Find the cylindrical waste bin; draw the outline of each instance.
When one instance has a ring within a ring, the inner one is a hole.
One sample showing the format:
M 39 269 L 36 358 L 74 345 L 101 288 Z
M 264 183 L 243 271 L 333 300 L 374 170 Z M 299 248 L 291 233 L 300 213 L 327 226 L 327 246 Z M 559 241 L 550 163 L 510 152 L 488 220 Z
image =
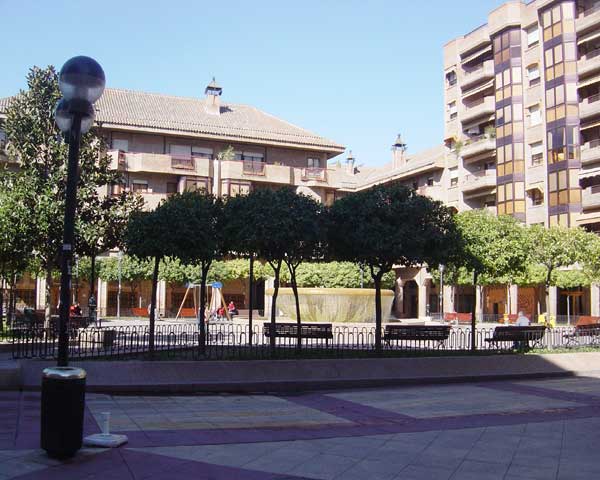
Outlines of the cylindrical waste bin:
M 72 457 L 82 446 L 85 396 L 86 373 L 83 369 L 74 367 L 53 367 L 43 369 L 41 405 L 41 446 L 51 457 L 62 458 Z

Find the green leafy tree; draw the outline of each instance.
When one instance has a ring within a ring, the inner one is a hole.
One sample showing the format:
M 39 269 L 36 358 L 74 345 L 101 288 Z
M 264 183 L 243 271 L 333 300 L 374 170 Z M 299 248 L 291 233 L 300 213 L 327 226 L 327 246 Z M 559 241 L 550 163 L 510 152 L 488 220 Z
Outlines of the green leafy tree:
M 382 281 L 385 274 L 391 271 L 394 265 L 415 266 L 426 264 L 434 267 L 441 263 L 446 263 L 457 254 L 460 247 L 460 240 L 450 210 L 438 202 L 416 194 L 414 190 L 397 184 L 389 184 L 378 186 L 346 196 L 335 202 L 329 210 L 328 233 L 328 246 L 330 256 L 336 259 L 365 264 L 369 268 L 376 292 L 376 330 L 375 347 L 380 352 L 382 328 L 381 295 Z
M 449 276 L 452 275 L 452 268 L 462 267 L 472 275 L 472 283 L 475 289 L 481 284 L 481 280 L 488 283 L 494 283 L 513 280 L 523 273 L 527 265 L 530 248 L 526 229 L 513 217 L 505 215 L 496 216 L 485 210 L 471 210 L 456 214 L 455 220 L 463 241 L 462 254 L 454 263 L 451 262 Z M 471 350 L 476 348 L 475 336 L 476 328 L 475 295 L 471 311 Z M 458 276 L 465 271 L 458 271 Z
M 297 273 L 298 268 L 303 262 L 318 259 L 322 253 L 322 245 L 324 241 L 324 230 L 320 206 L 313 198 L 285 189 L 280 194 L 280 200 L 287 204 L 289 216 L 294 219 L 291 229 L 286 232 L 288 240 L 284 261 L 288 268 L 291 286 L 295 299 L 297 330 L 297 348 L 301 349 L 301 316 L 298 290 Z
M 553 226 L 546 228 L 540 225 L 534 225 L 529 228 L 531 264 L 542 267 L 544 274 L 544 280 L 546 303 L 546 309 L 548 313 L 550 302 L 549 298 L 550 286 L 556 286 L 557 277 L 554 275 L 559 269 L 573 266 L 586 258 L 583 254 L 590 251 L 590 235 L 580 228 L 569 228 L 561 226 Z M 594 267 L 588 262 L 589 269 L 593 271 Z
M 125 233 L 125 251 L 130 255 L 140 260 L 152 260 L 153 264 L 152 277 L 152 288 L 149 318 L 150 325 L 149 338 L 149 347 L 150 357 L 153 358 L 154 354 L 155 321 L 156 299 L 160 261 L 170 253 L 173 234 L 181 226 L 177 223 L 182 218 L 173 218 L 162 203 L 152 212 L 136 212 L 131 215 Z
M 152 280 L 153 268 L 153 261 L 146 259 L 139 259 L 132 256 L 124 255 L 121 260 L 121 281 L 129 285 L 133 298 L 138 298 L 140 294 L 142 282 L 146 280 Z M 98 272 L 98 277 L 107 282 L 117 282 L 119 279 L 119 261 L 118 257 L 108 257 L 97 262 Z M 89 277 L 85 271 L 81 275 L 82 278 Z M 91 260 L 89 263 L 91 271 Z
M 61 95 L 58 86 L 58 75 L 52 66 L 43 69 L 33 66 L 27 77 L 28 89 L 12 98 L 6 112 L 4 127 L 7 139 L 7 154 L 18 163 L 19 172 L 14 178 L 14 186 L 21 196 L 20 200 L 27 210 L 28 230 L 32 244 L 33 263 L 46 275 L 46 316 L 48 321 L 50 314 L 50 295 L 52 284 L 52 271 L 58 269 L 62 240 L 65 198 L 67 146 L 54 120 L 54 109 Z M 120 174 L 110 169 L 110 161 L 105 153 L 102 140 L 93 129 L 82 137 L 79 159 L 79 174 L 77 196 L 77 211 L 83 212 L 90 207 L 91 199 L 96 198 L 98 190 L 118 181 Z M 80 238 L 81 232 L 80 227 L 76 231 L 76 238 Z
M 205 325 L 206 287 L 209 269 L 214 260 L 222 256 L 223 246 L 221 227 L 222 217 L 222 202 L 214 196 L 203 191 L 190 191 L 173 195 L 158 208 L 163 216 L 170 219 L 174 227 L 172 231 L 177 231 L 176 235 L 171 235 L 166 251 L 166 255 L 173 258 L 177 258 L 185 265 L 198 265 L 200 269 L 200 303 L 199 307 L 200 349 L 203 354 L 205 346 Z
M 263 216 L 261 212 L 264 207 L 262 195 L 259 190 L 254 190 L 247 195 L 243 195 L 227 198 L 224 204 L 223 213 L 222 231 L 224 242 L 223 249 L 227 254 L 248 259 L 249 267 L 248 273 L 249 283 L 249 315 L 248 342 L 252 345 L 253 337 L 254 284 L 255 261 L 259 252 L 261 231 L 247 219 Z
M 31 253 L 32 247 L 29 241 L 28 223 L 27 218 L 28 213 L 24 205 L 20 202 L 20 192 L 14 188 L 13 175 L 5 172 L 0 179 L 0 308 L 0 332 L 3 328 L 4 312 L 3 313 L 5 291 L 4 286 L 7 282 L 11 287 L 11 297 L 9 303 L 8 319 L 12 317 L 14 305 L 14 293 L 17 277 L 25 271 L 28 265 L 27 259 Z

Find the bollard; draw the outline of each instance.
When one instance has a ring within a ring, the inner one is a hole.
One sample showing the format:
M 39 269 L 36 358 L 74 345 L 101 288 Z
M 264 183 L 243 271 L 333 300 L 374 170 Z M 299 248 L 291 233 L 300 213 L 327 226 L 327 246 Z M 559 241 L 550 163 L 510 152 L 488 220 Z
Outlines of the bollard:
M 54 367 L 44 369 L 42 379 L 41 414 L 41 446 L 51 457 L 60 458 L 72 457 L 82 447 L 85 398 L 86 373 L 82 368 L 68 367 Z

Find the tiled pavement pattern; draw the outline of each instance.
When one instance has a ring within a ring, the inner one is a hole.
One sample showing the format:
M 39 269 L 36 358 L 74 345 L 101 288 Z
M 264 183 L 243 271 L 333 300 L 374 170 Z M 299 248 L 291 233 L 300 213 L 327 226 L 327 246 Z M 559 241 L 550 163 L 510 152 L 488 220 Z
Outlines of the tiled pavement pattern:
M 562 379 L 391 388 L 291 395 L 206 395 L 165 397 L 88 395 L 85 430 L 87 434 L 99 431 L 94 419 L 100 412 L 111 411 L 112 430 L 127 433 L 131 442 L 117 450 L 86 449 L 69 462 L 48 459 L 39 448 L 39 393 L 0 392 L 0 479 L 134 479 L 269 480 L 330 479 L 356 480 L 471 479 L 558 479 L 571 480 L 600 478 L 600 378 L 566 378 Z

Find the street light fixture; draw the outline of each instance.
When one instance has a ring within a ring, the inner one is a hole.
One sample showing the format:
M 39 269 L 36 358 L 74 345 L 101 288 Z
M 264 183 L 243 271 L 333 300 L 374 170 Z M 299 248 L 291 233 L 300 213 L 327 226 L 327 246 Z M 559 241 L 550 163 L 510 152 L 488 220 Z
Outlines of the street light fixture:
M 84 56 L 78 56 L 70 59 L 63 66 L 59 75 L 59 87 L 64 97 L 57 104 L 55 115 L 56 122 L 59 128 L 66 136 L 69 146 L 63 239 L 61 261 L 61 277 L 59 323 L 59 333 L 58 366 L 68 366 L 68 341 L 67 326 L 69 314 L 69 303 L 71 280 L 71 264 L 73 251 L 76 202 L 76 192 L 78 176 L 78 162 L 81 134 L 90 130 L 94 120 L 94 112 L 93 103 L 98 100 L 104 91 L 105 81 L 105 76 L 101 66 L 94 59 Z
M 84 417 L 86 372 L 79 368 L 68 367 L 68 338 L 67 327 L 69 316 L 71 281 L 71 266 L 73 253 L 76 194 L 78 175 L 78 162 L 81 134 L 90 130 L 94 120 L 94 112 L 93 103 L 102 95 L 105 84 L 105 75 L 100 65 L 93 59 L 82 55 L 71 59 L 64 64 L 59 75 L 59 87 L 64 97 L 56 105 L 55 116 L 56 124 L 63 133 L 69 145 L 65 199 L 64 229 L 61 256 L 61 277 L 59 319 L 58 367 L 44 369 L 42 379 L 41 418 L 41 447 L 47 451 L 50 456 L 61 458 L 73 456 L 81 447 L 83 439 L 83 421 Z
M 443 275 L 445 267 L 443 264 L 439 264 L 440 278 L 440 287 L 439 298 L 440 312 L 442 323 L 444 320 L 444 315 L 443 294 Z

